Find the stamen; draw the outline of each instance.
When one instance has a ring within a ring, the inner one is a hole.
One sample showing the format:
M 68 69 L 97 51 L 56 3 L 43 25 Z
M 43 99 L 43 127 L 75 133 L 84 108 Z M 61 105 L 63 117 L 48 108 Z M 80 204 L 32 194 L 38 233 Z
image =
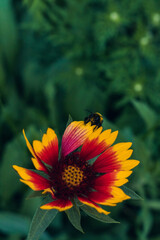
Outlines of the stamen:
M 71 188 L 75 186 L 79 186 L 80 184 L 83 180 L 84 176 L 83 172 L 79 167 L 75 166 L 68 165 L 70 166 L 67 166 L 64 170 L 62 174 L 62 179 L 66 184 L 69 188 Z

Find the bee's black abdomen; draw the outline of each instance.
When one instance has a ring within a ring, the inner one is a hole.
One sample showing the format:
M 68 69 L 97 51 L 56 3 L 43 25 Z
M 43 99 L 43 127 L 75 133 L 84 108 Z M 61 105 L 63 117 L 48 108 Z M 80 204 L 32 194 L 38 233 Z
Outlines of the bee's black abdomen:
M 103 122 L 103 118 L 101 114 L 97 112 L 96 113 L 92 113 L 87 117 L 85 117 L 84 122 L 86 124 L 89 122 L 91 122 L 91 125 L 96 125 L 96 129 L 97 128 L 101 127 Z

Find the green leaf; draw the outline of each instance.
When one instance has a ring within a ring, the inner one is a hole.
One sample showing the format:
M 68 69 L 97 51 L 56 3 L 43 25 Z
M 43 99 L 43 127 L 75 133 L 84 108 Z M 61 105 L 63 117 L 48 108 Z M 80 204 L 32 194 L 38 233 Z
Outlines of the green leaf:
M 139 114 L 142 118 L 146 124 L 147 127 L 150 128 L 154 126 L 156 122 L 157 118 L 157 116 L 155 112 L 145 103 L 140 101 L 132 100 L 132 103 L 136 109 Z
M 102 213 L 97 212 L 97 210 L 93 208 L 86 205 L 84 205 L 80 207 L 86 214 L 95 219 L 102 222 L 107 223 L 120 223 L 118 222 L 107 215 L 106 215 Z
M 69 113 L 68 120 L 66 125 L 66 129 L 68 125 L 72 122 L 73 122 L 73 120 L 70 114 Z
M 28 235 L 28 236 L 27 240 L 38 240 L 43 232 L 44 232 L 49 225 L 53 220 L 57 214 L 58 212 L 59 211 L 55 209 L 51 210 L 43 210 L 39 208 L 38 208 L 33 218 Z
M 132 198 L 130 199 L 139 200 L 143 200 L 142 197 L 141 197 L 136 193 L 132 190 L 125 186 L 121 186 L 121 188 L 125 193 L 126 194 Z
M 42 192 L 43 191 L 35 191 L 31 193 L 25 198 L 28 199 L 39 197 L 43 197 Z
M 69 220 L 74 227 L 81 232 L 84 233 L 83 229 L 82 229 L 80 221 L 81 221 L 81 217 L 79 209 L 77 206 L 74 206 L 70 209 L 65 211 L 67 215 Z

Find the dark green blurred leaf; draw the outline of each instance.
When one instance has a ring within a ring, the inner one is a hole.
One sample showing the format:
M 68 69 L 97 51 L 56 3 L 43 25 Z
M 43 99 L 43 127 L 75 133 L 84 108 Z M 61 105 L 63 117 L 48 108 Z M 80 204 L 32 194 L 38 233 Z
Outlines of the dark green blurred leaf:
M 143 200 L 143 198 L 139 196 L 139 195 L 129 188 L 125 186 L 121 186 L 121 188 L 127 195 L 131 197 L 131 199 L 136 200 Z
M 31 193 L 25 198 L 28 199 L 29 199 L 37 197 L 42 197 L 43 195 L 42 196 L 42 191 L 35 191 Z
M 58 212 L 59 211 L 55 209 L 53 210 L 43 210 L 39 208 L 38 208 L 33 218 L 28 235 L 27 240 L 38 240 L 43 232 L 44 232 L 49 225 L 53 220 L 57 214 Z
M 27 235 L 29 227 L 30 221 L 30 219 L 26 218 L 27 217 L 21 215 L 8 212 L 0 212 L 0 231 L 1 231 L 8 234 L 9 233 L 20 233 L 22 235 Z
M 107 223 L 120 223 L 118 222 L 107 215 L 106 215 L 102 213 L 97 212 L 95 209 L 86 205 L 82 205 L 84 206 L 80 206 L 80 207 L 86 214 L 95 219 L 102 222 Z
M 0 52 L 4 54 L 9 64 L 12 65 L 14 62 L 16 52 L 17 48 L 17 39 L 18 41 L 17 34 L 17 28 L 16 24 L 12 10 L 12 5 L 11 0 L 1 0 L 0 3 L 0 37 L 1 35 L 0 42 Z
M 140 224 L 141 224 L 142 228 L 141 232 L 140 230 L 139 233 L 139 237 L 142 239 L 147 239 L 147 237 L 151 229 L 153 222 L 153 217 L 149 208 L 145 205 L 144 205 L 139 215 L 138 216 L 137 222 Z
M 83 240 L 97 239 L 102 240 L 106 239 L 131 240 L 137 239 L 144 240 L 150 239 L 159 240 L 159 202 L 160 167 L 159 163 L 160 135 L 159 121 L 160 117 L 160 47 L 159 43 L 160 37 L 160 1 L 152 0 L 119 1 L 115 0 L 86 0 L 82 1 L 68 0 L 0 0 L 0 136 L 0 208 L 9 211 L 19 212 L 23 216 L 34 216 L 36 207 L 40 205 L 41 199 L 37 197 L 30 200 L 25 200 L 29 192 L 29 187 L 21 183 L 17 174 L 11 169 L 13 164 L 32 169 L 33 165 L 30 159 L 31 155 L 26 147 L 24 138 L 17 135 L 21 135 L 21 129 L 25 128 L 27 137 L 31 143 L 36 139 L 40 140 L 40 129 L 44 133 L 48 127 L 53 128 L 58 135 L 59 143 L 59 149 L 62 134 L 66 124 L 66 117 L 70 112 L 74 120 L 83 120 L 87 109 L 93 112 L 100 112 L 104 117 L 103 129 L 120 130 L 116 142 L 133 141 L 133 158 L 141 161 L 130 178 L 133 189 L 143 197 L 144 201 L 131 201 L 127 204 L 125 214 L 122 214 L 123 203 L 113 207 L 106 207 L 122 224 L 111 225 L 92 220 L 90 217 L 85 217 L 82 223 L 87 226 L 87 234 L 83 235 Z M 78 231 L 73 232 L 73 227 L 65 222 L 64 214 L 59 214 L 59 220 L 56 228 L 57 217 L 49 228 L 52 238 L 58 240 L 78 240 L 82 238 Z M 25 237 L 17 234 L 0 233 L 0 240 L 20 240 Z M 131 104 L 132 99 L 137 100 Z
M 158 211 L 160 210 L 160 201 L 156 200 L 158 201 L 154 200 L 150 200 L 146 201 L 146 203 L 147 207 Z
M 67 214 L 69 220 L 74 227 L 81 232 L 84 233 L 83 229 L 82 229 L 81 225 L 80 221 L 81 223 L 81 217 L 80 212 L 78 207 L 73 206 L 72 208 L 66 211 L 66 215 Z
M 147 104 L 147 103 L 135 100 L 132 100 L 132 103 L 136 109 L 139 114 L 142 118 L 146 124 L 147 127 L 150 128 L 154 126 L 156 122 L 157 118 L 157 116 L 153 109 L 150 108 Z
M 24 164 L 25 164 L 27 160 L 27 155 L 24 147 L 23 142 L 24 141 L 21 134 L 16 137 L 10 142 L 7 143 L 4 150 L 3 155 L 2 161 L 0 169 L 0 188 L 2 193 L 3 191 L 3 202 L 1 202 L 5 205 L 6 203 L 12 195 L 17 190 L 22 186 L 20 182 L 19 181 L 18 175 L 17 175 L 12 167 L 12 165 L 22 165 L 22 159 Z M 8 173 L 9 171 L 9 175 Z

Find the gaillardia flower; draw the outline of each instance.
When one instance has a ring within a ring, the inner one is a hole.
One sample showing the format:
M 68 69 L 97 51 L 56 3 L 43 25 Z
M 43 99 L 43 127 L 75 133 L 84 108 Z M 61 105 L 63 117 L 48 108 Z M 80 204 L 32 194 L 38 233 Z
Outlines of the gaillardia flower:
M 70 209 L 73 205 L 74 200 L 78 200 L 82 203 L 96 209 L 99 213 L 110 214 L 99 205 L 115 206 L 118 203 L 131 197 L 127 196 L 120 187 L 128 181 L 127 177 L 132 173 L 131 169 L 138 165 L 140 161 L 134 160 L 128 160 L 132 153 L 130 142 L 124 143 L 119 143 L 112 146 L 117 136 L 118 131 L 112 132 L 109 130 L 102 131 L 102 127 L 97 128 L 94 124 L 93 127 L 90 122 L 86 124 L 82 121 L 72 121 L 66 129 L 62 138 L 61 149 L 59 153 L 58 140 L 54 130 L 48 127 L 46 134 L 43 135 L 42 142 L 37 140 L 33 141 L 33 148 L 30 144 L 23 129 L 24 136 L 28 148 L 33 156 L 32 161 L 36 169 L 39 170 L 39 175 L 36 171 L 26 169 L 15 165 L 13 167 L 21 177 L 20 181 L 28 185 L 33 191 L 42 191 L 43 195 L 49 193 L 52 198 L 52 201 L 42 206 L 41 209 L 56 209 L 60 211 L 64 211 Z

